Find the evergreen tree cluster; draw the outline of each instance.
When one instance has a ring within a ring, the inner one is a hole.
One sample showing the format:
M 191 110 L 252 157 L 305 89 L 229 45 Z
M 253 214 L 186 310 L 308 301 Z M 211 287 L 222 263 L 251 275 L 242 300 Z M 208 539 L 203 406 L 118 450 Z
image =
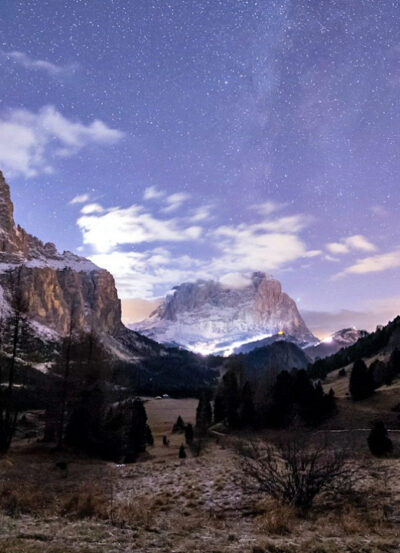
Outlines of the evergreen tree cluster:
M 324 392 L 320 382 L 313 383 L 305 370 L 281 371 L 277 376 L 268 393 L 264 394 L 263 398 L 255 401 L 255 391 L 251 383 L 246 381 L 241 387 L 239 383 L 240 379 L 233 368 L 225 374 L 221 384 L 216 393 L 214 407 L 214 422 L 224 422 L 231 428 L 256 427 L 285 427 L 291 424 L 296 417 L 300 417 L 303 422 L 309 425 L 315 425 L 331 415 L 336 410 L 336 401 L 332 390 L 328 393 Z
M 320 381 L 313 383 L 305 370 L 300 370 L 291 372 L 283 371 L 277 375 L 276 381 L 273 387 L 269 402 L 264 407 L 264 418 L 266 426 L 277 427 L 284 427 L 290 425 L 296 417 L 308 425 L 317 425 L 335 412 L 336 408 L 336 400 L 332 389 L 327 393 L 324 392 Z
M 396 348 L 392 353 L 387 363 L 376 359 L 368 368 L 362 359 L 357 359 L 354 363 L 351 372 L 349 384 L 349 390 L 351 395 L 354 400 L 362 400 L 368 398 L 375 390 L 383 385 L 390 385 L 393 381 L 400 373 L 400 351 Z
M 230 428 L 253 427 L 256 425 L 256 414 L 254 404 L 254 393 L 251 385 L 248 381 L 240 388 L 238 376 L 233 368 L 226 372 L 220 385 L 216 393 L 214 403 L 214 423 L 225 422 Z
M 82 393 L 81 398 L 75 405 L 68 420 L 65 435 L 65 444 L 89 455 L 116 462 L 123 461 L 127 463 L 133 463 L 146 449 L 146 445 L 154 445 L 154 439 L 150 428 L 147 422 L 147 417 L 143 401 L 139 397 L 112 407 L 108 406 L 102 393 L 99 388 L 87 389 Z

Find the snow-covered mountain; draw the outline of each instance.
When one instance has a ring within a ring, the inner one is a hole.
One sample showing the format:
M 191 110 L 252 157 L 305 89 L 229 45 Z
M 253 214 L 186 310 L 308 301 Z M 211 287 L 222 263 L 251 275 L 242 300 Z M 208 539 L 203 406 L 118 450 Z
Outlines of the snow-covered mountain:
M 369 333 L 365 330 L 358 330 L 354 328 L 347 328 L 338 331 L 315 344 L 306 348 L 305 351 L 312 360 L 316 360 L 318 358 L 323 358 L 334 354 L 343 348 L 348 347 L 356 343 L 361 338 L 366 337 Z
M 316 339 L 309 330 L 302 318 L 293 299 L 283 292 L 280 282 L 262 272 L 257 272 L 252 275 L 250 283 L 242 288 L 230 288 L 218 282 L 200 280 L 193 283 L 185 283 L 175 287 L 172 293 L 168 295 L 160 306 L 145 320 L 129 327 L 161 343 L 180 345 L 188 349 L 205 354 L 216 353 L 230 354 L 243 344 L 260 340 L 276 335 L 280 336 L 289 335 L 303 342 L 314 343 Z

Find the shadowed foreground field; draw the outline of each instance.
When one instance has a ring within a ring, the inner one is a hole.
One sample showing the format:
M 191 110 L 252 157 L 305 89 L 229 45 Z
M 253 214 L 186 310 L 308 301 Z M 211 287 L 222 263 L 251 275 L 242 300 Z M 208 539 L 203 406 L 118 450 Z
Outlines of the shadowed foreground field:
M 359 455 L 363 462 L 363 477 L 355 492 L 338 497 L 320 497 L 311 511 L 305 515 L 266 497 L 243 492 L 235 457 L 227 443 L 210 438 L 201 456 L 178 460 L 178 448 L 183 439 L 182 435 L 171 435 L 172 426 L 179 414 L 187 422 L 194 422 L 196 400 L 149 399 L 145 405 L 156 443 L 144 460 L 133 465 L 122 466 L 53 452 L 32 438 L 18 441 L 7 456 L 0 461 L 0 553 L 120 553 L 125 552 L 236 553 L 370 553 L 399 551 L 400 460 L 396 458 L 384 460 L 372 460 L 364 448 Z M 68 461 L 68 475 L 56 469 L 56 461 Z M 160 445 L 163 434 L 168 434 L 171 441 L 169 449 Z

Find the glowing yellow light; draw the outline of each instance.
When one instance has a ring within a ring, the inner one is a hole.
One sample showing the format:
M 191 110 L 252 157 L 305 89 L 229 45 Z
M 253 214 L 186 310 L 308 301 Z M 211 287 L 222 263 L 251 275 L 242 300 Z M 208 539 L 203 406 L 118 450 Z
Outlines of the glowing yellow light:
M 283 335 L 286 333 L 282 330 L 281 329 L 278 333 L 278 335 Z

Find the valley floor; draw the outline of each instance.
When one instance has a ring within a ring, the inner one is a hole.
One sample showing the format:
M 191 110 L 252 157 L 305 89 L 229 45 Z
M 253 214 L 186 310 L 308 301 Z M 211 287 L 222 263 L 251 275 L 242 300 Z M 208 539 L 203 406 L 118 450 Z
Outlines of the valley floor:
M 211 438 L 199 457 L 178 458 L 178 449 L 183 436 L 169 433 L 179 413 L 186 422 L 193 422 L 196 404 L 194 400 L 159 400 L 151 399 L 146 405 L 156 444 L 149 452 L 148 458 L 133 465 L 121 466 L 53 452 L 31 438 L 19 440 L 6 457 L 0 461 L 0 553 L 126 553 L 131 552 L 178 553 L 344 553 L 400 552 L 400 458 L 374 460 L 361 450 L 359 455 L 365 460 L 364 477 L 356 492 L 337 498 L 321 497 L 309 514 L 301 515 L 269 499 L 243 493 L 236 459 L 225 440 Z M 56 461 L 68 461 L 68 474 L 57 468 Z M 168 434 L 171 441 L 169 449 L 160 445 L 163 434 Z

